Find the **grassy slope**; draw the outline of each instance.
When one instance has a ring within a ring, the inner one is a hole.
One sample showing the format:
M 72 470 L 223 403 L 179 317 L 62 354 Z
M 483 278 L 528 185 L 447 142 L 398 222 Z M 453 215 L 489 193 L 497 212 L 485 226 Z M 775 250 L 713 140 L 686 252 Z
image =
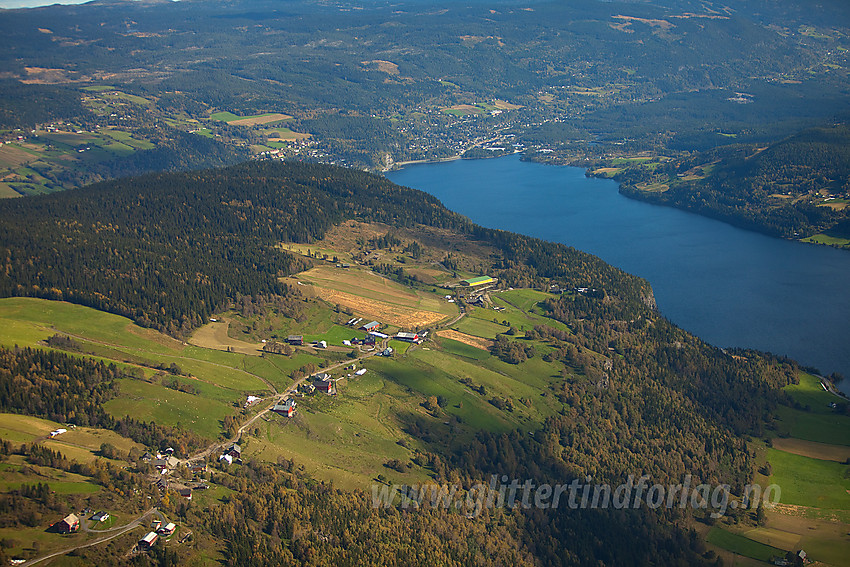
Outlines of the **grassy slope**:
M 268 388 L 255 374 L 279 386 L 289 385 L 288 371 L 280 361 L 189 346 L 159 333 L 139 327 L 124 318 L 76 305 L 26 298 L 0 299 L 0 316 L 4 323 L 0 332 L 0 344 L 38 347 L 40 342 L 58 332 L 74 336 L 86 353 L 129 367 L 141 368 L 148 379 L 152 373 L 150 366 L 175 364 L 194 377 L 179 376 L 180 382 L 189 384 L 200 392 L 195 396 L 169 389 L 146 381 L 127 379 L 120 382 L 121 396 L 107 403 L 105 408 L 118 418 L 128 415 L 172 425 L 179 423 L 207 436 L 216 438 L 223 417 L 235 411 L 234 405 L 242 402 L 246 394 L 268 392 Z
M 820 460 L 788 453 L 774 449 L 768 449 L 767 457 L 773 468 L 773 473 L 769 480 L 782 488 L 781 502 L 789 504 L 829 509 L 846 510 L 850 509 L 850 478 L 848 474 L 850 470 L 846 464 Z

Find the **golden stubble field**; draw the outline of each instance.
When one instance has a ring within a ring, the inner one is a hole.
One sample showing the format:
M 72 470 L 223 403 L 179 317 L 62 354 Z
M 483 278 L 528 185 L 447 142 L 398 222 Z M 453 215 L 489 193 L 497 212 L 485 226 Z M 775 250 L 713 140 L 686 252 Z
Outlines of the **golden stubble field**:
M 438 336 L 457 341 L 482 350 L 488 351 L 493 342 L 492 340 L 474 336 L 451 329 L 437 331 Z
M 306 286 L 316 296 L 330 303 L 350 310 L 357 315 L 370 318 L 404 328 L 420 328 L 432 325 L 451 315 L 448 305 L 440 302 L 439 298 L 420 294 L 369 270 L 362 269 L 355 267 L 347 269 L 325 266 L 320 266 L 295 275 L 288 279 L 290 284 L 301 282 L 300 290 L 304 291 Z

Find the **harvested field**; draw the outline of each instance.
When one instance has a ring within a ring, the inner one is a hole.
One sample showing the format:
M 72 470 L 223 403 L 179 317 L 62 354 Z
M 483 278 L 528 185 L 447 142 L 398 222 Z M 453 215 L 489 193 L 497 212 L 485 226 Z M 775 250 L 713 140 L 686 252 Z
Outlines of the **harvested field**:
M 513 110 L 517 109 L 522 108 L 522 105 L 518 105 L 496 99 L 493 104 L 497 109 L 504 110 Z
M 354 293 L 370 299 L 399 304 L 408 307 L 419 307 L 420 298 L 410 290 L 373 272 L 356 269 L 343 269 L 321 266 L 298 274 L 299 278 L 323 287 L 330 287 L 340 291 Z
M 790 453 L 816 459 L 834 461 L 843 463 L 850 458 L 850 447 L 846 446 L 833 445 L 804 440 L 793 438 L 775 438 L 772 442 L 774 448 Z
M 370 61 L 366 61 L 360 62 L 365 66 L 371 68 L 376 66 L 379 71 L 387 73 L 391 75 L 399 75 L 399 70 L 398 65 L 392 62 L 383 60 L 374 60 Z
M 290 141 L 295 140 L 308 139 L 312 137 L 310 133 L 295 132 L 287 128 L 280 129 L 277 129 L 268 133 L 268 138 L 271 143 L 279 140 Z
M 267 124 L 290 119 L 291 116 L 279 113 L 268 114 L 246 117 L 235 120 L 228 121 L 228 125 L 245 126 L 250 126 Z
M 438 336 L 457 341 L 482 350 L 489 351 L 489 348 L 492 343 L 491 340 L 470 335 L 451 329 L 441 330 L 437 332 Z
M 334 304 L 338 304 L 353 311 L 357 314 L 404 328 L 419 328 L 429 326 L 446 318 L 446 315 L 435 312 L 422 310 L 372 299 L 336 290 L 319 287 L 314 287 L 317 296 L 324 300 Z
M 0 198 L 12 198 L 21 196 L 21 194 L 16 191 L 11 187 L 8 184 L 0 182 Z
M 262 350 L 262 343 L 250 343 L 233 338 L 228 335 L 229 321 L 225 321 L 211 322 L 199 328 L 188 341 L 189 343 L 199 347 L 240 353 L 250 355 L 258 356 Z
M 2 145 L 0 148 L 0 167 L 15 167 L 34 160 L 35 156 L 21 148 L 14 145 Z
M 462 115 L 483 114 L 485 111 L 481 108 L 476 106 L 465 104 L 461 104 L 450 107 L 444 108 L 443 111 L 454 114 Z

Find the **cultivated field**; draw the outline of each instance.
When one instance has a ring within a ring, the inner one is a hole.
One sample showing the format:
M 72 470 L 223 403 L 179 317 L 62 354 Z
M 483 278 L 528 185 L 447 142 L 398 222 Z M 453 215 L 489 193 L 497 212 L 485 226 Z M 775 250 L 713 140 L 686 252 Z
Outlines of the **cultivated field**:
M 850 459 L 850 447 L 826 444 L 792 438 L 774 438 L 772 442 L 773 447 L 781 451 L 793 454 L 820 460 L 834 461 L 843 463 Z
M 397 326 L 401 328 L 416 329 L 430 326 L 446 318 L 444 314 L 406 307 L 402 305 L 379 301 L 340 291 L 316 286 L 316 295 L 331 304 L 338 304 L 360 315 Z
M 482 114 L 486 111 L 482 108 L 477 106 L 465 104 L 461 104 L 448 107 L 446 107 L 441 110 L 448 114 L 452 114 L 457 116 L 461 116 Z
M 267 124 L 288 120 L 292 118 L 292 116 L 280 113 L 267 113 L 256 115 L 244 116 L 239 116 L 229 112 L 217 112 L 210 115 L 210 119 L 227 122 L 229 125 L 242 126 L 251 126 Z
M 370 271 L 354 267 L 347 269 L 326 266 L 322 266 L 294 275 L 293 279 L 312 284 L 315 295 L 332 304 L 337 304 L 353 311 L 356 315 L 368 317 L 404 328 L 423 328 L 443 320 L 456 311 L 454 307 L 440 300 L 438 296 L 412 290 Z
M 492 341 L 450 329 L 442 330 L 437 332 L 437 336 L 448 338 L 482 350 L 488 351 Z

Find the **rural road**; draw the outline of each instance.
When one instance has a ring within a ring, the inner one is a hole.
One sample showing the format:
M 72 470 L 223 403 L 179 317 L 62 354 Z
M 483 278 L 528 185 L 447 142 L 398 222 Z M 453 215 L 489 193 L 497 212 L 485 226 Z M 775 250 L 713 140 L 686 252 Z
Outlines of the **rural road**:
M 151 508 L 130 523 L 120 527 L 109 530 L 108 534 L 92 540 L 37 558 L 29 560 L 21 564 L 24 567 L 30 566 L 55 557 L 69 553 L 75 550 L 100 544 L 115 538 L 128 532 L 140 526 L 145 518 L 153 514 L 158 512 L 156 508 Z
M 322 369 L 318 369 L 313 373 L 303 377 L 295 381 L 282 392 L 278 393 L 271 398 L 272 402 L 267 407 L 256 414 L 239 427 L 234 437 L 223 442 L 214 443 L 204 450 L 180 461 L 182 465 L 199 460 L 203 460 L 213 453 L 231 444 L 238 443 L 245 430 L 249 428 L 259 419 L 271 411 L 272 407 L 285 399 L 297 390 L 299 386 L 311 378 L 316 374 L 333 370 L 338 368 L 343 367 L 376 355 L 384 350 L 389 343 L 389 339 L 384 339 L 381 344 L 381 348 L 376 348 L 374 351 L 361 356 L 334 364 Z

